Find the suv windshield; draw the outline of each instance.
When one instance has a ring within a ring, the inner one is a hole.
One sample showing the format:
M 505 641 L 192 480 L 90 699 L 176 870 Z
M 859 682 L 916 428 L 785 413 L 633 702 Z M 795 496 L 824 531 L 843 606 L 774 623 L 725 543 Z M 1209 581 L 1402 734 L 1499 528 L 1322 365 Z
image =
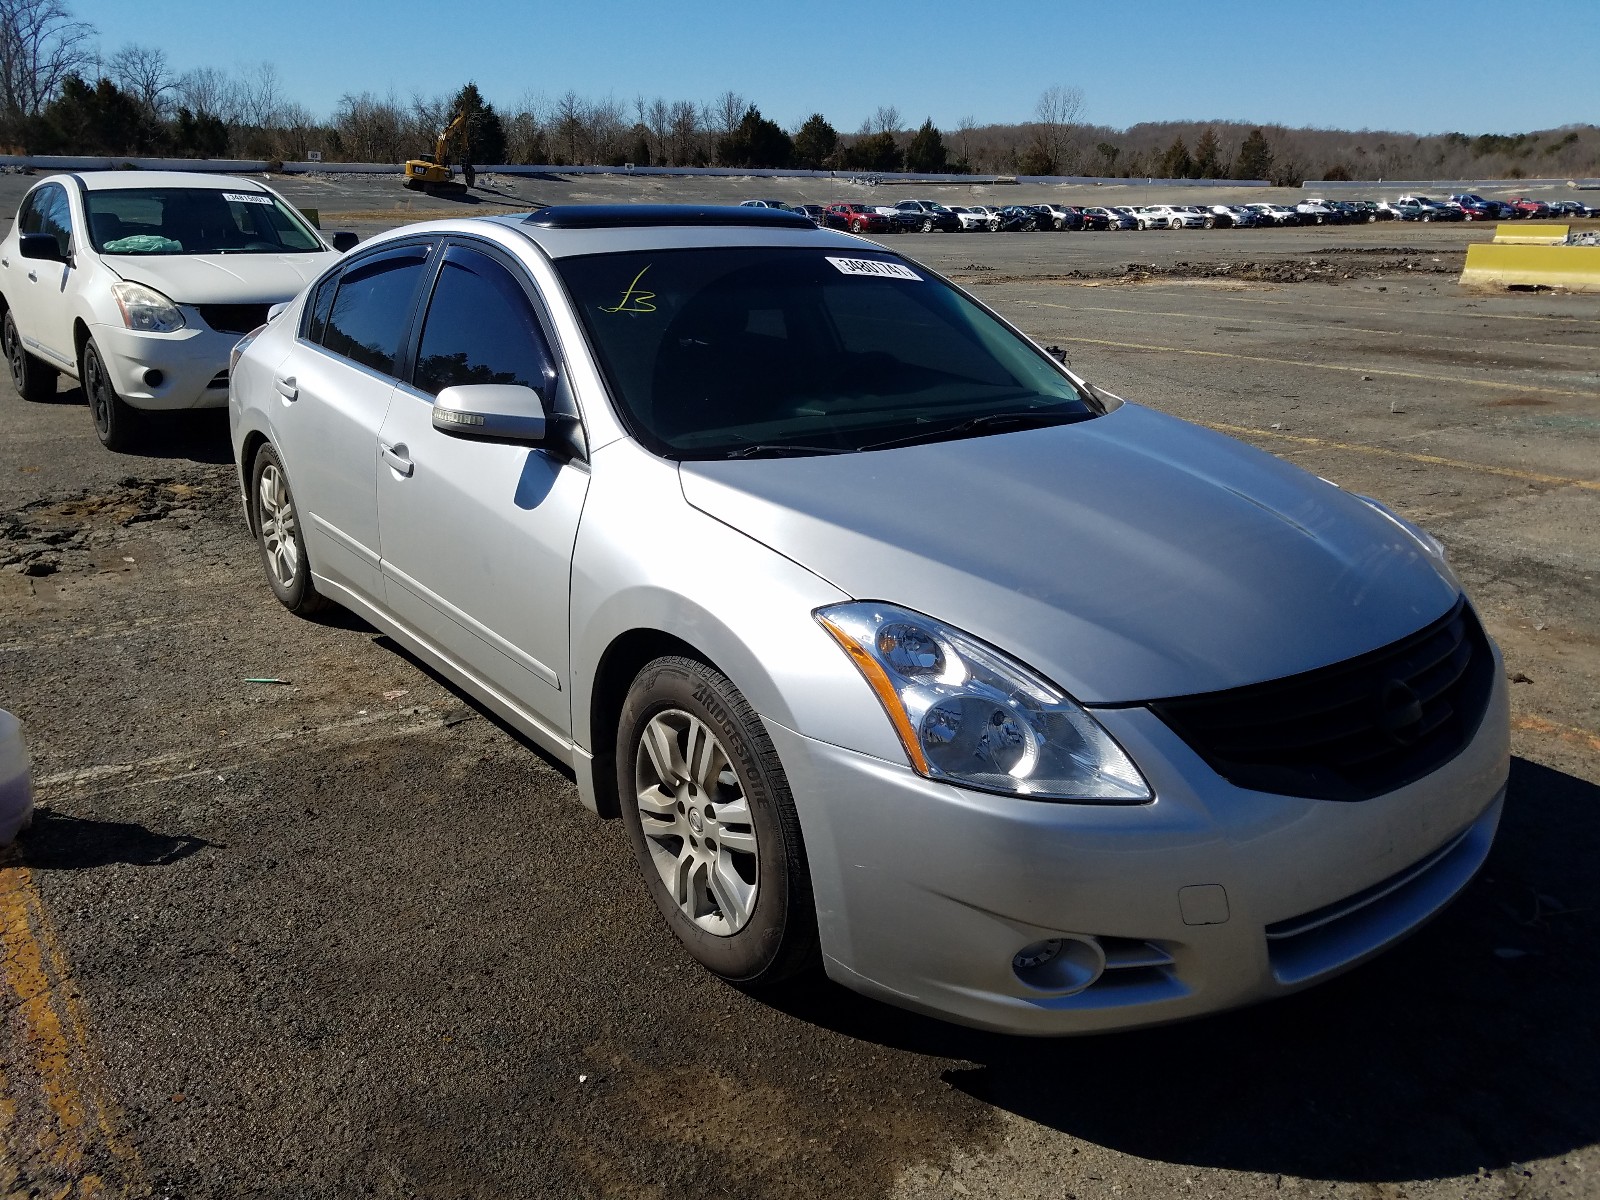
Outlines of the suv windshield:
M 852 451 L 1084 419 L 1100 411 L 1054 362 L 954 288 L 888 254 L 849 257 L 810 248 L 742 247 L 617 253 L 556 260 L 631 430 L 649 449 L 672 459 Z
M 261 192 L 178 187 L 95 190 L 86 193 L 92 245 L 101 253 L 135 255 L 287 253 L 323 252 L 324 246 L 302 220 L 275 197 Z

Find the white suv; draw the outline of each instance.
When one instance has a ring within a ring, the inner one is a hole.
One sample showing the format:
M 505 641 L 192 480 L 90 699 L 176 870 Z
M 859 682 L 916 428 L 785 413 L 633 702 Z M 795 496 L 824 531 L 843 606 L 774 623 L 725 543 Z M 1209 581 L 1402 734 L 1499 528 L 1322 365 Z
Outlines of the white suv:
M 0 327 L 13 383 L 24 399 L 52 398 L 60 373 L 80 380 L 101 442 L 114 451 L 129 448 L 138 410 L 176 410 L 226 405 L 229 351 L 240 336 L 265 323 L 270 306 L 290 299 L 356 242 L 353 234 L 334 235 L 334 248 L 277 193 L 257 182 L 226 176 L 181 173 L 108 171 L 52 175 L 27 192 L 12 228 L 0 243 Z

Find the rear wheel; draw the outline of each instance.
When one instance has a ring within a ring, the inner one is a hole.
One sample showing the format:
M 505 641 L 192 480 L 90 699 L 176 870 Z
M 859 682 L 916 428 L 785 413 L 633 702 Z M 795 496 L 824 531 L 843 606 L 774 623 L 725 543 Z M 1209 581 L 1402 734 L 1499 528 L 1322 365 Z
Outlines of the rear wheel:
M 80 350 L 80 382 L 89 407 L 96 434 L 107 449 L 117 452 L 126 452 L 132 448 L 137 437 L 139 416 L 117 393 L 111 376 L 94 342 L 89 339 Z
M 312 616 L 330 603 L 316 589 L 312 579 L 296 509 L 286 474 L 276 451 L 268 444 L 258 452 L 252 471 L 251 504 L 258 545 L 269 584 L 280 603 L 298 616 Z
M 58 372 L 41 362 L 27 351 L 11 313 L 8 309 L 3 320 L 3 343 L 14 387 L 24 399 L 33 402 L 49 401 L 56 395 Z
M 757 715 L 730 680 L 706 664 L 686 657 L 665 657 L 649 663 L 633 681 L 618 724 L 617 782 L 625 825 L 652 898 L 673 933 L 695 959 L 718 976 L 749 988 L 776 983 L 814 964 L 817 954 L 815 910 L 798 819 L 778 756 Z

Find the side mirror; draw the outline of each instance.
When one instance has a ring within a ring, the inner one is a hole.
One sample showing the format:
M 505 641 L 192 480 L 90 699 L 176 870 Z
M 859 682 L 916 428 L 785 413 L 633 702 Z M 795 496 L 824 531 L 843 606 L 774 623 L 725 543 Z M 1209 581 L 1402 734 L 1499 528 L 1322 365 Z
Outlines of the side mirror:
M 267 316 L 267 324 L 275 321 L 289 307 L 290 301 L 285 301 L 274 304 L 268 309 Z
M 355 247 L 359 241 L 359 237 L 352 231 L 339 231 L 331 233 L 329 239 L 334 249 L 341 253 L 347 252 Z
M 20 238 L 20 252 L 22 257 L 26 259 L 64 263 L 68 261 L 67 255 L 62 252 L 54 235 L 37 233 L 35 234 L 22 234 Z
M 446 387 L 436 397 L 432 411 L 432 425 L 435 430 L 456 437 L 535 444 L 545 441 L 547 424 L 543 399 L 537 390 L 523 385 L 474 384 Z

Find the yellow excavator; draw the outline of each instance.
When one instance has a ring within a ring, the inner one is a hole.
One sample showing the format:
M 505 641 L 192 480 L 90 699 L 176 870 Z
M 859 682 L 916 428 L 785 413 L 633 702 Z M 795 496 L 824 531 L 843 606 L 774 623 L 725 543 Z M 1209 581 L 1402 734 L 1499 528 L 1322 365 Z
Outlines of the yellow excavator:
M 452 140 L 460 133 L 463 144 L 468 113 L 462 109 L 438 136 L 435 151 L 432 155 L 424 154 L 405 163 L 403 184 L 405 188 L 439 194 L 464 192 L 474 185 L 475 169 L 462 155 L 462 174 L 465 180 L 458 179 L 449 161 L 449 152 Z

